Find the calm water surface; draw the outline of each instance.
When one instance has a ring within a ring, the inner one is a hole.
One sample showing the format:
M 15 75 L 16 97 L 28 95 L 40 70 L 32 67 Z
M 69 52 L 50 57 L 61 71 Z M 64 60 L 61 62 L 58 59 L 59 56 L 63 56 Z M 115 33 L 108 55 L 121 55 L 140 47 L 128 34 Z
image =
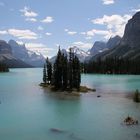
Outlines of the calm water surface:
M 109 93 L 113 94 L 122 93 L 129 94 L 136 89 L 140 89 L 140 76 L 128 75 L 82 75 L 82 85 L 86 85 L 93 88 L 94 86 L 97 90 L 97 93 L 102 93 L 102 98 L 97 98 L 94 94 L 84 95 L 77 99 L 60 99 L 50 95 L 47 91 L 44 90 L 37 85 L 42 81 L 42 69 L 11 69 L 10 73 L 0 73 L 0 102 L 1 100 L 0 108 L 0 140 L 134 140 L 140 139 L 140 136 L 135 136 L 136 132 L 140 135 L 140 126 L 134 126 L 128 127 L 121 124 L 123 120 L 128 114 L 140 120 L 140 104 L 136 104 L 131 100 L 122 96 L 104 96 L 103 93 Z M 56 128 L 64 131 L 60 133 L 50 131 L 51 128 Z

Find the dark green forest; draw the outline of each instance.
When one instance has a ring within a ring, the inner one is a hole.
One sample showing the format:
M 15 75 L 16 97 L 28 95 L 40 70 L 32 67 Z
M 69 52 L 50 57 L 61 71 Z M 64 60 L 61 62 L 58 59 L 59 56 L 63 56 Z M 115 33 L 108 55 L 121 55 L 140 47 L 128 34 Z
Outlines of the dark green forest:
M 129 60 L 121 58 L 120 59 L 115 57 L 113 58 L 106 58 L 105 60 L 101 60 L 100 58 L 96 61 L 91 61 L 87 63 L 83 63 L 82 65 L 82 69 L 83 73 L 93 73 L 110 74 L 140 74 L 140 61 L 139 59 L 135 60 Z
M 0 64 L 0 72 L 8 72 L 9 70 L 9 68 L 5 65 L 7 64 L 1 63 Z

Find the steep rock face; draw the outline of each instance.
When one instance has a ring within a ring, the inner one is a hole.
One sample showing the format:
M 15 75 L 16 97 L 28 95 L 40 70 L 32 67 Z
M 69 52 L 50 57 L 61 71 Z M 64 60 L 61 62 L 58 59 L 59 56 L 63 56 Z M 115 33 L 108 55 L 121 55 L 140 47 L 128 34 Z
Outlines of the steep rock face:
M 87 57 L 89 56 L 88 52 L 85 51 L 75 46 L 73 47 L 72 48 L 77 57 L 79 58 L 80 62 L 84 62 Z
M 121 39 L 121 37 L 117 35 L 118 36 L 113 37 L 109 39 L 106 45 L 106 48 L 110 49 L 116 46 L 120 43 Z
M 93 56 L 106 50 L 106 42 L 100 41 L 96 41 L 91 49 L 89 51 L 91 56 L 92 55 Z
M 30 65 L 37 67 L 42 67 L 44 65 L 45 59 L 43 56 L 43 55 L 35 53 L 36 52 L 31 51 L 26 48 L 25 44 L 21 45 L 16 42 L 17 41 L 11 40 L 7 43 L 11 46 L 12 50 L 12 52 L 15 57 L 21 60 Z
M 104 60 L 105 58 L 110 57 L 114 57 L 127 59 L 132 60 L 140 59 L 140 12 L 137 12 L 128 22 L 126 25 L 124 33 L 124 35 L 121 40 L 120 43 L 111 49 L 95 56 L 96 57 L 92 57 L 92 60 L 95 60 L 99 58 L 99 57 Z
M 29 58 L 27 49 L 26 48 L 24 44 L 23 45 L 19 45 L 16 41 L 12 40 L 11 40 L 7 43 L 11 46 L 12 50 L 12 53 L 15 57 L 20 59 L 24 61 L 24 60 Z
M 12 54 L 12 51 L 11 46 L 4 41 L 2 40 L 0 40 L 0 54 Z
M 126 25 L 123 38 L 122 37 L 121 45 L 127 45 L 131 47 L 131 48 L 135 48 L 140 47 L 140 12 L 137 12 L 128 22 Z
M 31 67 L 31 66 L 27 64 L 13 56 L 11 46 L 6 42 L 2 40 L 0 40 L 0 62 L 5 64 L 9 67 L 11 68 L 16 67 Z

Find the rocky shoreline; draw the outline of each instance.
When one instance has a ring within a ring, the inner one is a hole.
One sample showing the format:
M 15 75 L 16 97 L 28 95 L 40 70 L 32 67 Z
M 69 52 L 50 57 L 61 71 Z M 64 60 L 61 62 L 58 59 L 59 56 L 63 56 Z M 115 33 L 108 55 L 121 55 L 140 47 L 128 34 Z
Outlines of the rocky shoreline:
M 68 90 L 70 89 L 64 90 L 55 90 L 53 86 L 48 84 L 42 83 L 40 83 L 39 86 L 43 87 L 43 88 L 56 93 L 61 93 L 61 95 L 64 94 L 62 95 L 75 96 L 79 96 L 83 93 L 96 92 L 96 89 L 92 89 L 88 87 L 84 86 L 80 86 L 80 88 L 77 92 L 77 89 Z

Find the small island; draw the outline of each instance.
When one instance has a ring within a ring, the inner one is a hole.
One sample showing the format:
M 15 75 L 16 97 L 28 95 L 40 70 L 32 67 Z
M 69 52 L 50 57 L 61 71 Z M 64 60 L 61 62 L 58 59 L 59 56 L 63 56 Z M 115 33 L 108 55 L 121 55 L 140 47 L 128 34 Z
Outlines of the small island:
M 9 72 L 9 68 L 5 65 L 7 64 L 1 63 L 0 64 L 0 72 Z
M 66 54 L 62 53 L 59 46 L 59 48 L 56 59 L 53 65 L 52 64 L 47 57 L 46 62 L 44 65 L 43 74 L 43 83 L 42 83 L 39 85 L 50 90 L 51 91 L 56 92 L 60 92 L 64 93 L 64 91 L 66 95 L 72 95 L 79 96 L 81 92 L 84 93 L 86 93 L 90 91 L 97 91 L 94 89 L 92 89 L 85 86 L 80 86 L 81 80 L 81 69 L 80 62 L 78 58 L 75 54 L 73 49 L 71 47 L 69 50 L 69 59 L 68 56 Z
M 138 120 L 136 120 L 132 117 L 129 116 L 124 119 L 124 124 L 127 125 L 138 125 L 139 121 L 138 123 Z

